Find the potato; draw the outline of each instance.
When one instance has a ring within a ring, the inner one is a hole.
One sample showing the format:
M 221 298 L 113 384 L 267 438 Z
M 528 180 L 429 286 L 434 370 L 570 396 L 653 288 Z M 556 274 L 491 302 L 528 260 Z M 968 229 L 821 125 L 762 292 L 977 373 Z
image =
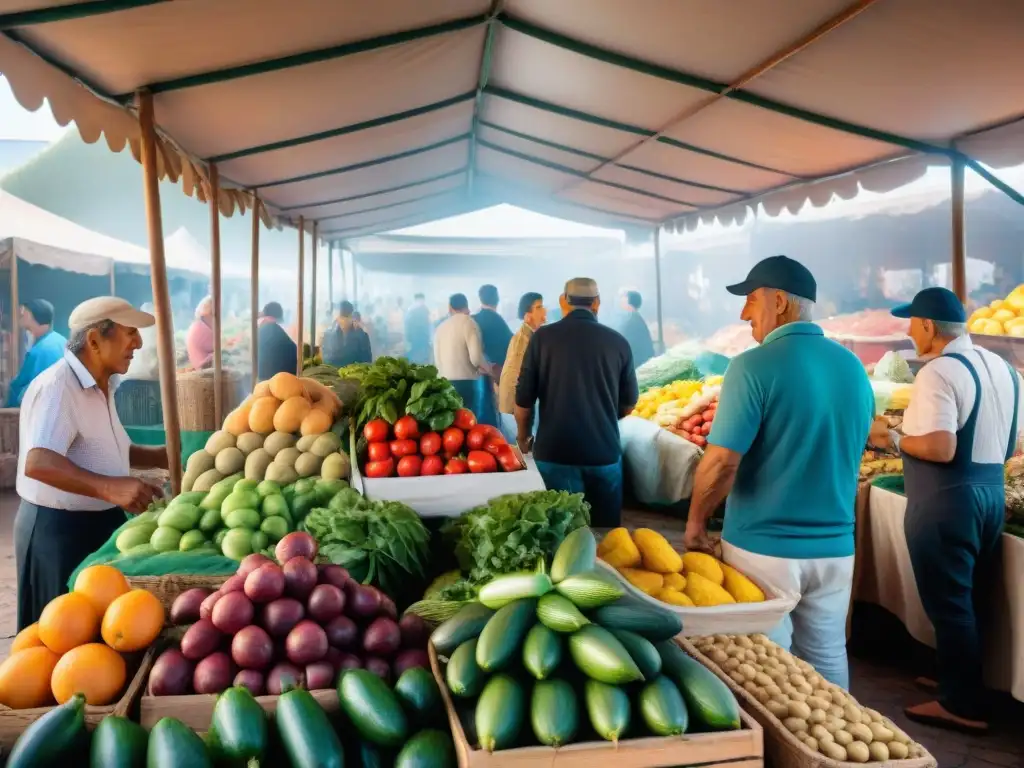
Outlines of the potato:
M 798 688 L 803 685 L 807 684 L 806 678 L 800 673 L 790 674 L 790 683 Z
M 215 462 L 214 456 L 210 454 L 203 449 L 201 449 L 192 453 L 187 460 L 186 467 L 187 472 L 194 473 L 197 477 L 210 469 L 214 468 Z
M 287 467 L 293 468 L 297 460 L 302 454 L 297 448 L 291 447 L 280 450 L 274 458 L 274 463 Z
M 245 475 L 246 479 L 261 482 L 266 476 L 267 469 L 273 460 L 269 453 L 263 448 L 258 448 L 249 454 L 245 461 Z
M 907 757 L 912 759 L 922 757 L 924 753 L 922 749 L 919 745 L 915 743 L 911 743 L 908 747 L 908 753 Z
M 751 640 L 756 644 L 764 645 L 765 647 L 774 646 L 774 642 L 773 644 L 766 635 L 759 633 L 750 635 Z
M 751 663 L 757 663 L 757 656 L 755 652 L 751 649 L 746 649 L 744 652 L 744 656 L 747 661 Z
M 872 761 L 884 762 L 890 760 L 890 751 L 885 743 L 878 741 L 874 741 L 869 746 L 869 754 Z
M 293 447 L 296 442 L 296 437 L 292 434 L 280 432 L 274 432 L 266 437 L 262 446 L 271 457 L 275 457 L 279 452 L 285 448 Z
M 764 689 L 769 696 L 773 696 L 782 693 L 781 689 L 773 683 L 768 685 L 764 686 Z
M 294 447 L 303 453 L 309 452 L 320 435 L 308 435 L 299 438 Z
M 870 751 L 867 744 L 859 741 L 854 741 L 846 747 L 847 754 L 849 762 L 861 763 L 865 763 L 869 761 L 871 757 Z
M 758 688 L 754 687 L 757 689 L 753 692 L 754 697 L 763 705 L 770 701 L 770 696 L 762 688 Z
M 247 432 L 238 436 L 236 443 L 236 447 L 241 451 L 243 455 L 247 456 L 257 449 L 262 447 L 264 442 L 264 437 L 258 433 L 252 432 Z
M 788 717 L 783 720 L 784 725 L 790 732 L 795 733 L 799 731 L 808 731 L 808 725 L 806 721 L 800 718 L 792 717 Z
M 752 649 L 754 644 L 750 637 L 741 635 L 737 637 L 735 641 L 737 645 L 745 649 Z
M 721 664 L 727 661 L 730 657 L 722 650 L 716 648 L 710 652 L 710 656 L 711 660 L 718 664 Z
M 299 478 L 294 468 L 280 463 L 272 462 L 267 466 L 265 477 L 266 480 L 270 480 L 283 486 L 296 482 Z
M 753 681 L 756 675 L 756 671 L 751 665 L 746 663 L 742 663 L 738 668 L 738 672 L 743 675 L 748 680 Z
M 727 657 L 726 661 L 722 663 L 722 668 L 726 671 L 736 671 L 741 664 L 740 660 L 732 657 Z
M 242 470 L 245 465 L 245 457 L 242 452 L 236 447 L 229 447 L 219 452 L 215 458 L 215 467 L 222 475 L 227 476 L 234 474 Z
M 836 731 L 833 736 L 836 743 L 844 747 L 853 742 L 854 738 L 849 732 L 844 729 Z
M 811 711 L 807 704 L 799 701 L 791 701 L 789 704 L 789 716 L 806 720 L 810 718 Z
M 756 698 L 757 694 L 761 692 L 761 690 L 754 682 L 747 680 L 743 685 L 744 690 L 746 691 Z
M 798 691 L 806 696 L 811 696 L 815 693 L 815 689 L 806 683 L 801 684 L 796 686 Z
M 316 437 L 309 451 L 323 458 L 342 449 L 342 442 L 340 438 L 332 432 L 327 432 Z
M 823 684 L 824 682 L 820 675 L 815 673 L 807 676 L 807 683 L 817 690 L 823 688 Z
M 295 469 L 300 477 L 309 477 L 317 474 L 323 462 L 322 458 L 312 453 L 302 453 L 295 462 Z
M 861 723 L 848 723 L 846 730 L 855 738 L 865 743 L 865 745 L 870 744 L 874 739 L 872 732 L 867 726 Z
M 843 707 L 835 704 L 828 708 L 829 714 L 839 719 L 845 719 L 845 711 Z
M 895 735 L 892 731 L 879 722 L 869 722 L 867 725 L 871 732 L 873 737 L 873 741 L 879 741 L 887 743 L 893 740 Z
M 906 759 L 908 755 L 909 750 L 906 744 L 896 741 L 892 741 L 887 746 L 890 759 Z
M 820 709 L 827 712 L 831 706 L 826 701 L 819 696 L 813 695 L 808 697 L 807 704 L 813 709 Z
M 789 717 L 789 710 L 787 704 L 774 700 L 770 700 L 765 703 L 766 708 L 777 718 L 781 720 Z
M 844 708 L 844 718 L 851 723 L 860 723 L 862 720 L 860 709 L 848 703 Z
M 827 715 L 825 711 L 821 709 L 815 708 L 811 710 L 808 718 L 808 722 L 813 723 L 823 723 L 826 721 Z
M 847 752 L 845 748 L 837 743 L 826 741 L 819 745 L 820 751 L 826 756 L 834 760 L 841 762 L 847 761 Z
M 811 726 L 809 733 L 810 735 L 820 742 L 827 741 L 833 741 L 834 739 L 832 733 L 819 724 Z
M 206 452 L 212 456 L 215 456 L 227 448 L 235 447 L 236 443 L 236 438 L 231 434 L 223 430 L 220 430 L 215 432 L 209 437 L 205 446 Z
M 841 728 L 838 720 L 829 715 L 823 723 L 821 723 L 821 726 L 830 733 L 833 734 Z
M 788 710 L 789 698 L 784 694 L 776 694 L 771 696 L 771 700 L 776 702 L 782 705 L 787 707 L 787 716 L 788 714 Z
M 729 677 L 738 685 L 742 687 L 747 681 L 746 677 L 741 673 L 737 671 L 733 671 L 729 673 Z
M 869 722 L 884 723 L 884 719 L 880 713 L 875 710 L 868 708 L 862 708 L 862 713 L 867 716 L 868 720 L 863 722 Z
M 182 492 L 189 492 L 193 490 L 193 486 L 199 475 L 191 472 L 187 471 L 183 475 L 181 488 Z
M 806 702 L 806 695 L 797 691 L 789 694 L 790 699 L 801 702 Z
M 841 707 L 847 705 L 847 697 L 842 691 L 836 688 L 830 689 L 832 703 Z
M 887 720 L 884 725 L 893 733 L 893 741 L 906 745 L 909 745 L 913 743 L 908 735 L 892 722 Z
M 795 738 L 800 741 L 803 741 L 810 736 L 806 731 L 799 731 L 793 734 Z
M 812 736 L 808 735 L 807 737 L 802 740 L 807 747 L 813 751 L 817 752 L 819 749 L 818 741 Z
M 209 469 L 198 477 L 192 487 L 192 491 L 197 491 L 208 492 L 213 486 L 225 477 L 215 469 Z
M 770 677 L 762 672 L 756 672 L 754 680 L 757 684 L 763 688 L 774 687 L 774 684 Z

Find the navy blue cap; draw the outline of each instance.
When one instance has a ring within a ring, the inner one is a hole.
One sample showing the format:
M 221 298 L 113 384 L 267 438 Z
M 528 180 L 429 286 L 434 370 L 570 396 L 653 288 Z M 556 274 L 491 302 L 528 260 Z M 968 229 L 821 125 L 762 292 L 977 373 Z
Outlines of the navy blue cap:
M 744 281 L 734 285 L 727 286 L 726 290 L 734 295 L 745 296 L 761 288 L 780 290 L 811 301 L 816 301 L 816 282 L 810 271 L 800 263 L 783 255 L 778 255 L 763 259 L 752 268 Z
M 943 287 L 930 287 L 919 291 L 910 303 L 900 305 L 891 310 L 892 315 L 899 318 L 919 318 L 940 322 L 963 323 L 967 321 L 966 313 L 963 305 L 957 296 L 951 291 Z

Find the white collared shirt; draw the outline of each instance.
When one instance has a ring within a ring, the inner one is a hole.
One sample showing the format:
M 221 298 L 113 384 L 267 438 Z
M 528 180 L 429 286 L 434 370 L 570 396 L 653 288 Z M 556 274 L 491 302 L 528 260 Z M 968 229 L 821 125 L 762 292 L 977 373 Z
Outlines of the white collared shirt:
M 480 327 L 469 314 L 456 313 L 443 322 L 436 330 L 434 336 L 434 354 L 435 364 L 441 376 L 450 380 L 477 380 L 481 374 L 479 369 L 485 362 Z
M 942 354 L 924 366 L 915 379 L 910 405 L 905 412 L 902 429 L 905 435 L 918 436 L 938 431 L 956 432 L 965 425 L 977 397 L 976 385 L 969 371 L 960 361 L 946 357 L 954 353 L 960 354 L 974 366 L 981 383 L 982 392 L 972 453 L 972 462 L 987 464 L 1003 463 L 1009 438 L 1013 413 L 1013 382 L 1008 364 L 997 355 L 974 345 L 968 335 L 949 342 Z M 1019 383 L 1018 412 L 1018 436 L 1024 429 L 1024 381 L 1015 371 Z
M 41 506 L 64 510 L 98 511 L 108 509 L 112 506 L 105 501 L 68 493 L 25 476 L 25 458 L 32 448 L 44 448 L 60 454 L 82 469 L 98 474 L 119 477 L 129 476 L 130 470 L 129 454 L 131 442 L 116 412 L 113 396 L 121 377 L 111 377 L 107 396 L 99 389 L 94 378 L 75 355 L 65 350 L 64 359 L 40 374 L 27 388 L 21 407 L 20 418 L 20 445 L 17 481 L 17 493 L 23 500 Z

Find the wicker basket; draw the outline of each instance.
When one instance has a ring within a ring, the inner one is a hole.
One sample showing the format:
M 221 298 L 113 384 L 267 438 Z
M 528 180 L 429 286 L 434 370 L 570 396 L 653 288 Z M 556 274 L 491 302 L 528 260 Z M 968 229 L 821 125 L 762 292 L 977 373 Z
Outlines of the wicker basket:
M 92 730 L 105 717 L 113 715 L 128 717 L 134 715 L 136 706 L 144 690 L 151 669 L 156 657 L 157 645 L 153 644 L 146 651 L 133 654 L 125 654 L 129 675 L 129 682 L 120 699 L 115 704 L 104 706 L 85 706 L 85 721 L 88 729 Z M 7 753 L 27 727 L 51 711 L 55 707 L 44 707 L 15 710 L 0 705 L 0 747 Z
M 121 381 L 115 392 L 115 406 L 119 417 L 123 424 L 130 426 L 162 426 L 163 420 L 161 404 L 160 385 L 159 380 L 133 379 L 126 379 Z
M 679 637 L 675 640 L 692 656 L 697 659 L 727 684 L 734 693 L 742 707 L 763 729 L 765 754 L 770 765 L 788 768 L 854 768 L 858 763 L 836 761 L 812 750 L 799 740 L 763 705 L 747 691 L 736 683 L 732 678 L 713 661 L 703 654 L 687 639 Z M 875 768 L 937 768 L 937 760 L 926 751 L 923 757 L 870 763 Z M 848 699 L 853 699 L 852 695 L 844 691 Z
M 0 411 L 0 453 L 17 455 L 19 451 L 20 408 L 2 408 Z
M 208 432 L 218 430 L 221 425 L 217 423 L 214 410 L 214 391 L 213 373 L 210 369 L 177 374 L 177 393 L 180 427 L 184 431 Z M 247 378 L 225 369 L 222 373 L 222 406 L 225 416 L 242 402 L 248 393 Z
M 153 593 L 161 602 L 168 613 L 176 597 L 187 590 L 195 588 L 202 588 L 214 591 L 218 589 L 231 574 L 215 575 L 168 574 L 161 576 L 125 576 L 131 588 L 141 588 Z

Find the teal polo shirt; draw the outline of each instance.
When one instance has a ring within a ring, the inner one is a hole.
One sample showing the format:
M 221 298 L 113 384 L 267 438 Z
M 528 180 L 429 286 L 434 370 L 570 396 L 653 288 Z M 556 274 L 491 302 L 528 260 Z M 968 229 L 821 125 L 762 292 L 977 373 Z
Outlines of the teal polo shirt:
M 843 346 L 824 337 L 821 327 L 809 322 L 795 322 L 771 331 L 761 345 L 734 358 L 727 369 L 709 442 L 743 455 L 727 502 L 723 538 L 732 545 L 761 555 L 791 559 L 814 559 L 854 555 L 855 498 L 861 458 L 874 414 L 874 398 L 866 372 L 858 358 Z

